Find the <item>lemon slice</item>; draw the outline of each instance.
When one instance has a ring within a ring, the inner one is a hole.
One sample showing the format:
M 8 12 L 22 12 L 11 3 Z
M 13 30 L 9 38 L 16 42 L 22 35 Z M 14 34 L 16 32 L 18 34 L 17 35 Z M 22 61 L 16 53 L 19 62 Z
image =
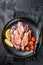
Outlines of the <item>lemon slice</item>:
M 10 40 L 6 39 L 4 40 L 6 44 L 12 47 L 13 47 L 13 45 Z
M 7 29 L 5 33 L 5 37 L 10 40 L 10 29 Z

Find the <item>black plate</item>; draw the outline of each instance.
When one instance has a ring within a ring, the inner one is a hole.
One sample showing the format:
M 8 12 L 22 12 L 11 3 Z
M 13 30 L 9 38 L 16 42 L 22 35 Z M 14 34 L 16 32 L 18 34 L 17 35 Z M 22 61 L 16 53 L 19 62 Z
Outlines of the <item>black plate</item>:
M 10 53 L 17 57 L 21 57 L 19 58 L 25 57 L 29 57 L 33 55 L 34 51 L 32 51 L 32 50 L 28 52 L 26 51 L 17 51 L 13 46 L 13 48 L 9 46 L 6 44 L 5 45 L 4 38 L 4 34 L 6 30 L 6 29 L 11 28 L 11 26 L 15 25 L 19 22 L 17 21 L 21 21 L 24 25 L 27 24 L 28 24 L 30 28 L 33 32 L 32 33 L 36 38 L 37 40 L 37 33 L 36 35 L 37 28 L 38 26 L 34 23 L 35 22 L 27 18 L 23 17 L 19 17 L 17 18 L 16 18 L 8 22 L 4 27 L 2 33 L 2 42 L 6 50 Z

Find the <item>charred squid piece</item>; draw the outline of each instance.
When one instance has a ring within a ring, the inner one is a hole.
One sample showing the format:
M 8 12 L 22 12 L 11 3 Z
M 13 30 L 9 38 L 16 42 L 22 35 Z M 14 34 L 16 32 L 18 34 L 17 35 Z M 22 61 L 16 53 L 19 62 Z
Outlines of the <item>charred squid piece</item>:
M 18 30 L 21 37 L 24 32 L 24 28 L 22 22 L 18 22 L 17 27 L 18 25 Z
M 28 41 L 30 41 L 32 36 L 32 31 L 30 29 L 28 32 Z
M 12 34 L 11 39 L 12 43 L 16 49 L 19 48 L 20 43 L 21 45 L 21 41 L 20 34 L 19 35 L 18 30 L 15 30 L 13 36 Z
M 16 30 L 16 27 L 14 26 L 12 26 L 10 30 L 10 35 L 11 37 L 14 33 L 14 30 Z
M 14 47 L 17 49 L 15 50 L 20 50 L 21 48 L 19 44 L 14 44 Z
M 13 26 L 11 28 L 11 32 L 13 32 L 16 28 L 17 27 Z
M 14 46 L 15 43 L 15 36 L 13 34 L 11 37 L 11 41 Z
M 15 43 L 17 44 L 21 44 L 21 40 L 20 35 L 18 32 L 19 31 L 16 31 L 15 36 Z
M 28 44 L 28 39 L 29 41 L 28 36 L 28 32 L 23 34 L 25 35 L 24 36 L 22 40 L 22 45 L 25 46 Z
M 24 32 L 28 32 L 29 28 L 30 27 L 26 24 L 24 28 Z

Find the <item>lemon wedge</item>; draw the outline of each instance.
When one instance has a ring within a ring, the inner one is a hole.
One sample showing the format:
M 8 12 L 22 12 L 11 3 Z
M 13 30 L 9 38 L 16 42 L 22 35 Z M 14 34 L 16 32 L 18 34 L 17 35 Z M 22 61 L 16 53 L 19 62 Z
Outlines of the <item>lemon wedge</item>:
M 5 33 L 5 37 L 10 40 L 10 29 L 7 29 Z
M 13 45 L 10 40 L 6 39 L 4 40 L 6 44 L 12 47 L 13 47 Z

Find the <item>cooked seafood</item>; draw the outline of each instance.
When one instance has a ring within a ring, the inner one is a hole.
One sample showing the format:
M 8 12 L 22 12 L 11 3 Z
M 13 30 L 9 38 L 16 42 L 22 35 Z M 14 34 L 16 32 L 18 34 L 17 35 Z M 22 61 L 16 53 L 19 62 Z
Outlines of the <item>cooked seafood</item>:
M 10 30 L 9 28 L 6 32 L 7 32 L 6 35 L 5 35 L 8 40 L 7 40 L 8 42 L 7 43 L 8 45 L 13 47 L 13 45 L 16 49 L 17 50 L 24 50 L 28 51 L 33 50 L 35 49 L 34 44 L 36 40 L 37 39 L 33 36 L 32 38 L 32 30 L 30 30 L 28 25 L 26 23 L 25 27 L 22 22 L 17 22 L 19 23 L 15 26 L 12 26 Z M 11 42 L 8 41 L 9 40 L 8 37 L 9 37 Z M 6 44 L 6 39 L 5 42 Z M 8 35 L 8 36 L 7 37 L 7 35 Z M 9 43 L 11 44 L 8 44 Z
M 22 36 L 24 32 L 24 28 L 22 22 L 18 22 L 17 27 L 19 28 L 17 28 L 20 35 L 22 38 Z
M 24 28 L 24 31 L 27 32 L 28 32 L 29 28 L 30 27 L 26 24 Z

